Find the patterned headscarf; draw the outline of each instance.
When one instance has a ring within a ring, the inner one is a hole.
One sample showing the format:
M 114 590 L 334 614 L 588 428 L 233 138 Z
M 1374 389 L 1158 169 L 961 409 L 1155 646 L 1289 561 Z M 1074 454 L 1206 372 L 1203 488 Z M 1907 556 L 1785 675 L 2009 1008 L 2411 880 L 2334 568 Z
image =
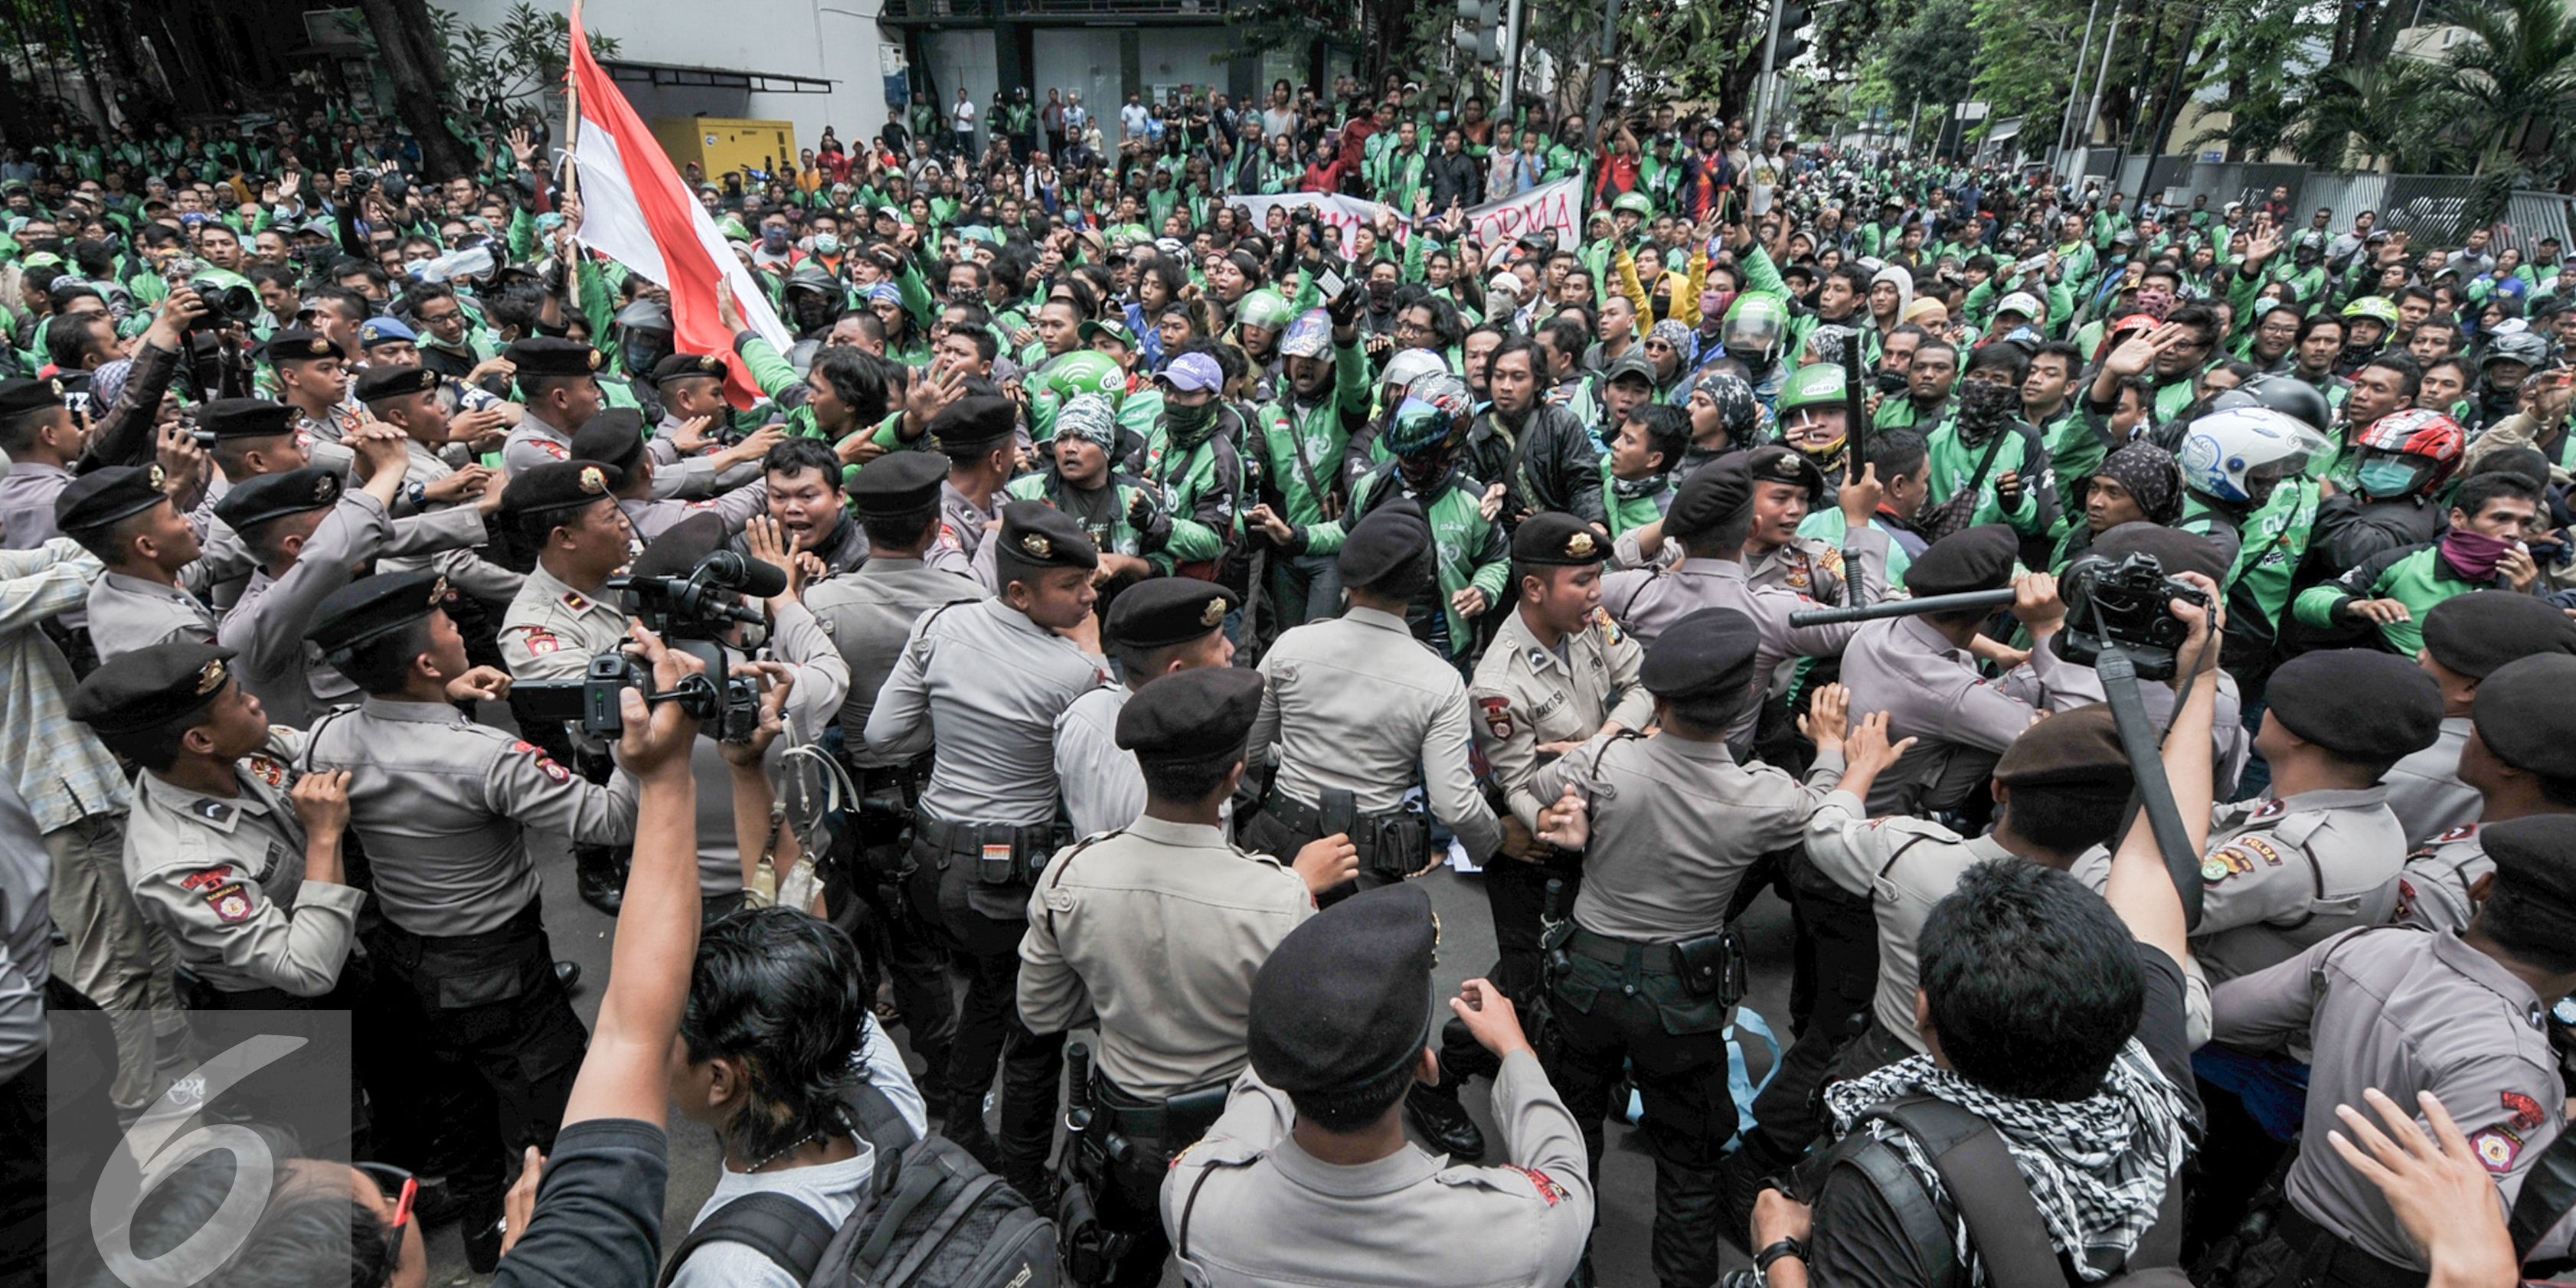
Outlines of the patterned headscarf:
M 2134 442 L 2110 453 L 2095 473 L 2113 478 L 2137 500 L 2148 522 L 2167 526 L 2180 519 L 2182 508 L 2182 479 L 2179 465 L 2170 453 L 2152 443 Z
M 1081 393 L 1067 399 L 1058 411 L 1054 424 L 1054 434 L 1059 437 L 1068 435 L 1096 443 L 1114 452 L 1117 440 L 1116 410 L 1107 397 L 1096 393 Z

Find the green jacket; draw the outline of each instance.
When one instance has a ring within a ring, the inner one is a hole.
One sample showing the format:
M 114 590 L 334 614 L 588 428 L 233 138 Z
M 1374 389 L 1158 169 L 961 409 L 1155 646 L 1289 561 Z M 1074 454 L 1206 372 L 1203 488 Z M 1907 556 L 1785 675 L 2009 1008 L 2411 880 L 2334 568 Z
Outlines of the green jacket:
M 2300 624 L 2323 629 L 2346 628 L 2369 624 L 2347 612 L 2349 604 L 2364 600 L 2393 599 L 2407 606 L 2409 619 L 2375 626 L 2384 648 L 2411 658 L 2423 648 L 2423 621 L 2434 608 L 2449 599 L 2475 591 L 2508 589 L 2498 577 L 2482 582 L 2465 579 L 2441 557 L 2438 542 L 2387 550 L 2372 556 L 2334 580 L 2310 587 L 2298 595 L 2292 608 Z
M 1310 527 L 1324 521 L 1325 494 L 1338 499 L 1344 491 L 1340 481 L 1352 433 L 1368 421 L 1373 402 L 1365 358 L 1355 344 L 1336 347 L 1334 386 L 1326 400 L 1303 406 L 1291 395 L 1261 406 L 1255 413 L 1258 447 L 1268 480 L 1282 503 L 1279 515 L 1294 527 Z
M 1483 592 L 1488 612 L 1503 610 L 1509 574 L 1509 548 L 1498 523 L 1484 518 L 1480 505 L 1480 486 L 1454 469 L 1435 489 L 1424 509 L 1433 536 L 1437 566 L 1438 611 L 1444 616 L 1451 657 L 1468 656 L 1476 641 L 1471 623 L 1449 603 L 1456 593 L 1472 585 Z M 1349 527 L 1380 502 L 1404 494 L 1396 463 L 1390 461 L 1376 468 L 1353 484 L 1351 506 L 1346 519 L 1320 523 L 1304 530 L 1303 554 L 1334 554 L 1341 548 Z

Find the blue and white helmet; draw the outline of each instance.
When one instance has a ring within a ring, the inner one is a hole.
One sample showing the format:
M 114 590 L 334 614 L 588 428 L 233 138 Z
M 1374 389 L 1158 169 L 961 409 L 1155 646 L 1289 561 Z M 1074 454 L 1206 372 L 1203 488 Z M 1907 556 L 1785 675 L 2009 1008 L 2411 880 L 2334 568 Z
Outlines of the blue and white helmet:
M 2300 474 L 2312 458 L 2328 447 L 2321 434 L 2288 414 L 2262 407 L 2241 407 L 2212 412 L 2193 421 L 2187 429 L 2177 454 L 2188 489 L 2227 503 L 2261 504 L 2281 480 Z

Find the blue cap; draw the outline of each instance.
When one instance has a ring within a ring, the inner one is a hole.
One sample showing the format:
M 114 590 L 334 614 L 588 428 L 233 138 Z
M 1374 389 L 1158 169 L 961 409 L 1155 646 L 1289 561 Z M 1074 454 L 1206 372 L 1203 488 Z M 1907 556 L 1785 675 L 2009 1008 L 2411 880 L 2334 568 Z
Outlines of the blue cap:
M 1209 354 L 1193 352 L 1176 357 L 1156 378 L 1177 390 L 1191 392 L 1217 390 L 1223 386 L 1223 373 L 1220 364 Z
M 371 349 L 381 344 L 394 343 L 417 343 L 417 334 L 394 317 L 372 317 L 361 324 L 359 334 L 362 347 Z

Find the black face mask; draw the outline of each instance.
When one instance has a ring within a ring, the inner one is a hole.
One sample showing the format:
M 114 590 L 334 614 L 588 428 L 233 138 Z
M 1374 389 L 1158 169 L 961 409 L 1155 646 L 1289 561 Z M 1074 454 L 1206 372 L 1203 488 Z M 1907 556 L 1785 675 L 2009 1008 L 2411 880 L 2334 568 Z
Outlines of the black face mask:
M 1882 369 L 1875 373 L 1875 384 L 1881 394 L 1892 395 L 1899 394 L 1908 388 L 1908 378 L 1905 374 Z

